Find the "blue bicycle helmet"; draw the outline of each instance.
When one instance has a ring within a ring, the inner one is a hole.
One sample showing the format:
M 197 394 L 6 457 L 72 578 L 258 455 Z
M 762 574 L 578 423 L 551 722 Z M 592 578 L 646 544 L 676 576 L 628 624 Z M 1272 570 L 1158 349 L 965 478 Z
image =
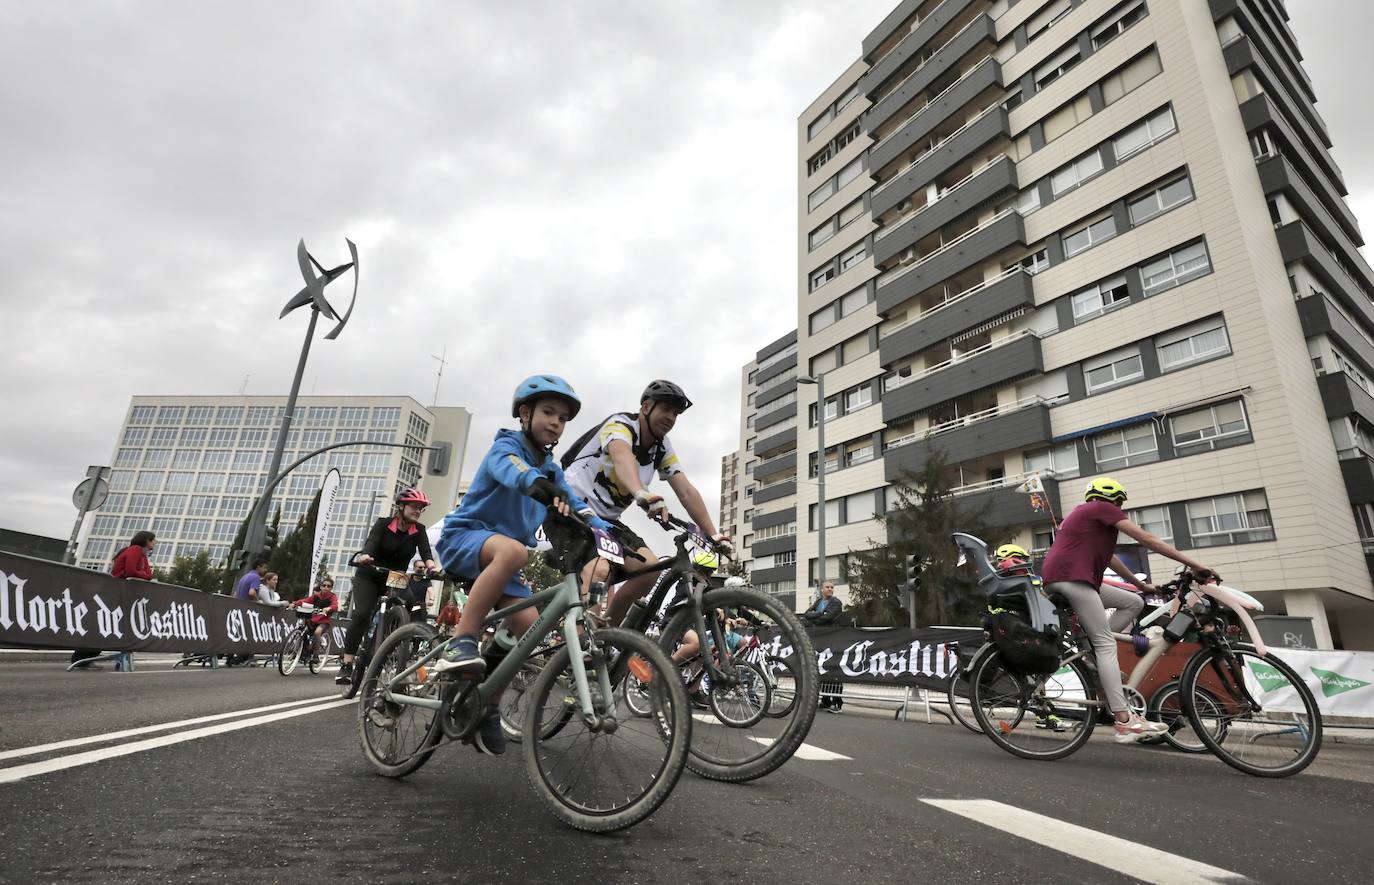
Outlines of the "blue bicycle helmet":
M 512 417 L 519 418 L 519 406 L 546 396 L 555 396 L 564 400 L 569 404 L 571 412 L 570 419 L 575 418 L 582 407 L 580 399 L 570 384 L 559 376 L 545 374 L 531 376 L 523 381 L 516 389 L 513 396 Z

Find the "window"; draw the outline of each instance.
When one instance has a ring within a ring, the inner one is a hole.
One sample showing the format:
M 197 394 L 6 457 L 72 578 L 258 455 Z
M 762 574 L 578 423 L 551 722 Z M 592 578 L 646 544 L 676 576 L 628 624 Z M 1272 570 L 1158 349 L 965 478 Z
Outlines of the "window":
M 1186 502 L 1185 506 L 1189 522 L 1189 532 L 1196 547 L 1205 547 L 1273 540 L 1274 534 L 1266 497 L 1261 490 Z
M 206 406 L 198 406 L 189 408 L 186 415 L 186 424 L 191 425 L 210 425 L 214 411 L 214 407 Z
M 837 183 L 837 189 L 845 187 L 848 184 L 858 178 L 862 170 L 862 158 L 856 158 L 840 170 L 836 177 Z
M 1357 530 L 1360 538 L 1367 543 L 1374 539 L 1374 506 L 1368 503 L 1352 504 L 1352 509 L 1357 526 Z
M 1065 479 L 1077 476 L 1080 472 L 1076 442 L 1071 441 L 1051 448 L 1025 454 L 1024 458 L 1025 472 L 1049 472 L 1059 479 Z
M 1128 208 L 1132 224 L 1137 226 L 1166 211 L 1191 199 L 1194 195 L 1187 175 L 1160 186 L 1141 197 L 1129 201 Z
M 131 514 L 149 514 L 153 512 L 155 496 L 150 494 L 134 494 L 130 496 L 127 512 Z
M 369 409 L 362 407 L 342 407 L 340 410 L 339 421 L 339 426 L 353 428 L 366 426 L 369 415 Z
M 143 445 L 147 439 L 148 431 L 146 428 L 140 428 L 130 427 L 125 430 L 121 443 L 122 445 L 133 446 Z
M 1081 55 L 1077 45 L 1071 45 L 1063 50 L 1036 69 L 1034 75 L 1037 91 L 1042 90 L 1061 77 L 1081 61 Z
M 232 426 L 237 425 L 242 422 L 243 414 L 243 407 L 235 406 L 229 407 L 218 407 L 216 411 L 215 422 L 215 426 Z
M 143 450 L 132 448 L 121 448 L 117 451 L 113 466 L 118 467 L 134 467 L 138 465 Z
M 1135 2 L 1126 4 L 1119 8 L 1111 14 L 1101 23 L 1091 30 L 1091 40 L 1094 50 L 1098 50 L 1145 16 L 1146 12 L 1143 0 L 1135 0 Z
M 209 539 L 211 521 L 207 519 L 189 519 L 185 521 L 182 534 L 182 538 L 186 540 L 196 540 L 203 541 Z
M 110 515 L 97 515 L 93 521 L 91 532 L 92 536 L 112 536 L 116 535 L 118 524 L 118 517 Z
M 1121 354 L 1108 358 L 1104 361 L 1098 360 L 1085 365 L 1085 376 L 1087 392 L 1091 394 L 1143 377 L 1143 364 L 1139 353 Z
M 855 99 L 860 95 L 860 84 L 856 82 L 853 86 L 838 98 L 835 104 L 835 109 L 836 113 L 842 110 Z
M 1048 254 L 1047 248 L 1041 248 L 1006 266 L 1002 269 L 1009 271 L 1018 267 L 1032 275 L 1044 270 L 1049 267 Z
M 158 538 L 167 541 L 174 537 L 180 533 L 181 519 L 160 517 L 153 520 L 151 529 Z
M 1278 152 L 1268 129 L 1262 129 L 1251 135 L 1250 140 L 1254 159 L 1259 160 L 1275 156 Z
M 810 277 L 810 283 L 809 290 L 814 291 L 833 279 L 836 274 L 833 264 L 827 264 L 827 265 L 813 272 Z
M 829 219 L 823 224 L 811 232 L 808 238 L 808 248 L 812 250 L 832 238 L 836 232 L 835 224 L 833 219 Z
M 1170 108 L 1166 107 L 1116 136 L 1112 142 L 1114 154 L 1119 162 L 1151 145 L 1176 131 L 1176 124 Z
M 1178 414 L 1170 418 L 1175 449 L 1198 446 L 1214 449 L 1216 441 L 1243 436 L 1249 433 L 1248 423 L 1241 399 Z
M 271 406 L 254 406 L 247 409 L 246 418 L 246 423 L 251 426 L 264 426 L 272 424 L 276 413 L 276 408 Z
M 249 511 L 251 499 L 247 497 L 226 496 L 220 502 L 219 515 L 224 517 L 241 518 L 245 517 Z
M 839 313 L 841 318 L 849 316 L 856 312 L 874 300 L 866 286 L 851 291 L 839 299 Z
M 1144 292 L 1148 296 L 1182 284 L 1210 272 L 1210 265 L 1204 242 L 1199 242 L 1177 250 L 1170 254 L 1145 264 L 1141 269 Z
M 1046 30 L 1071 10 L 1072 6 L 1070 0 L 1052 0 L 1028 20 L 1026 26 L 1026 38 L 1028 42 Z
M 395 429 L 399 424 L 401 411 L 399 407 L 380 407 L 374 409 L 371 422 L 371 427 L 376 428 L 380 428 Z
M 1125 276 L 1118 276 L 1094 285 L 1071 296 L 1071 301 L 1075 322 L 1081 322 L 1099 315 L 1130 302 Z
M 236 451 L 233 456 L 232 463 L 232 469 L 237 471 L 250 470 L 257 470 L 263 465 L 265 453 L 256 451 Z
M 1128 510 L 1127 515 L 1135 523 L 1157 537 L 1167 542 L 1173 542 L 1172 525 L 1168 508 L 1164 506 L 1156 506 Z M 1125 543 L 1131 543 L 1128 539 Z
M 165 494 L 160 497 L 158 505 L 158 512 L 168 515 L 180 515 L 185 511 L 189 496 L 177 494 L 171 495 Z
M 230 464 L 231 454 L 228 450 L 209 450 L 204 453 L 201 466 L 205 470 L 227 470 Z
M 216 509 L 217 498 L 210 496 L 192 496 L 190 500 L 188 514 L 198 516 L 208 516 L 213 515 Z
M 231 473 L 228 477 L 227 485 L 225 490 L 230 493 L 250 494 L 256 491 L 260 483 L 259 477 L 255 474 L 239 473 Z M 265 485 L 265 479 L 261 479 L 261 485 Z
M 1063 235 L 1063 246 L 1066 257 L 1071 257 L 1097 244 L 1115 236 L 1117 232 L 1114 217 L 1109 215 Z
M 809 374 L 813 376 L 825 373 L 830 371 L 836 367 L 838 363 L 836 350 L 829 349 L 818 354 L 810 360 Z
M 1025 100 L 1022 90 L 1019 86 L 1008 93 L 1002 104 L 1003 109 L 1009 112 L 1021 104 Z
M 237 431 L 233 429 L 223 428 L 211 430 L 208 439 L 208 446 L 214 448 L 225 448 L 232 447 L 238 435 Z
M 835 193 L 836 189 L 835 184 L 835 179 L 828 179 L 815 189 L 808 197 L 808 210 L 814 210 Z
M 211 473 L 201 473 L 197 475 L 195 491 L 200 492 L 218 492 L 222 490 L 225 478 L 223 474 Z
M 164 406 L 159 408 L 157 418 L 157 424 L 162 425 L 176 425 L 181 423 L 184 410 L 184 408 L 179 406 Z
M 265 447 L 268 442 L 268 431 L 264 430 L 242 430 L 239 436 L 238 446 L 246 448 Z
M 157 491 L 161 490 L 165 474 L 160 471 L 151 472 L 147 471 L 139 472 L 135 486 L 135 490 L 142 491 Z
M 1053 194 L 1057 197 L 1077 187 L 1103 171 L 1103 163 L 1099 150 L 1095 149 L 1051 174 L 1051 187 Z
M 860 242 L 840 255 L 840 272 L 842 273 L 852 268 L 865 258 L 866 254 L 866 247 L 864 242 Z
M 826 108 L 823 112 L 808 125 L 808 139 L 814 138 L 818 132 L 826 126 L 835 116 L 835 112 L 834 105 Z
M 230 542 L 234 539 L 237 529 L 237 523 L 229 520 L 221 520 L 215 522 L 212 532 L 212 540 L 218 542 Z
M 93 570 L 103 570 L 105 562 L 111 558 L 114 548 L 113 540 L 93 540 L 88 542 L 82 553 L 82 559 L 98 560 L 99 564 L 87 566 Z
M 1225 326 L 1221 317 L 1216 317 L 1162 337 L 1157 343 L 1161 369 L 1166 372 L 1205 359 L 1230 352 Z
M 1091 102 L 1087 94 L 1083 93 L 1045 117 L 1042 123 L 1043 134 L 1046 143 L 1052 142 L 1091 116 L 1092 112 Z
M 179 469 L 192 469 L 196 467 L 199 462 L 201 453 L 198 451 L 190 449 L 179 449 L 175 451 L 172 462 L 172 467 Z
M 128 423 L 132 425 L 147 425 L 152 424 L 155 413 L 154 407 L 148 406 L 137 406 L 132 408 Z
M 860 218 L 863 213 L 863 200 L 859 199 L 854 201 L 843 209 L 838 214 L 838 226 L 841 230 Z
M 844 342 L 842 346 L 842 363 L 848 365 L 875 350 L 875 345 L 869 333 L 866 331 Z
M 844 466 L 851 466 L 871 461 L 875 456 L 875 449 L 871 438 L 862 442 L 846 445 L 844 453 Z
M 1151 48 L 1102 81 L 1103 95 L 1105 104 L 1110 105 L 1163 71 L 1156 49 Z
M 126 506 L 127 494 L 117 493 L 108 496 L 102 510 L 109 512 L 116 512 L 124 510 Z
M 312 406 L 307 411 L 307 424 L 310 426 L 331 426 L 335 423 L 337 411 L 335 407 Z
M 167 474 L 167 481 L 165 487 L 166 491 L 173 492 L 188 492 L 192 490 L 194 479 L 194 474 L 187 472 L 174 471 Z
M 111 490 L 118 491 L 127 491 L 133 488 L 135 476 L 134 472 L 130 470 L 113 470 L 111 474 L 109 482 Z
M 845 410 L 847 414 L 872 404 L 873 400 L 873 391 L 870 385 L 865 385 L 845 393 Z
M 839 396 L 833 396 L 827 398 L 825 402 L 825 419 L 828 421 L 837 418 L 839 413 Z
M 1158 446 L 1154 431 L 1153 421 L 1098 435 L 1092 440 L 1098 469 L 1104 471 L 1154 462 L 1159 460 Z
M 154 446 L 162 446 L 169 447 L 175 444 L 177 436 L 177 431 L 172 428 L 159 428 L 153 430 L 149 438 L 149 443 Z
M 810 315 L 809 322 L 810 333 L 814 335 L 833 324 L 837 321 L 835 306 L 833 303 Z

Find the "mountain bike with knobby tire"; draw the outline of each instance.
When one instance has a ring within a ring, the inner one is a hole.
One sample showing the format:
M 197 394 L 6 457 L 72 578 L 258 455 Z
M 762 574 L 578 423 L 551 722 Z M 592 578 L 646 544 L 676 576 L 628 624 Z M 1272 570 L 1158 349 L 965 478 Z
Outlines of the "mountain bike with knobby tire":
M 1246 610 L 1255 604 L 1245 594 L 1184 569 L 1165 589 L 1173 598 L 1163 640 L 1170 645 L 1194 637 L 1200 648 L 1185 662 L 1176 690 L 1196 739 L 1226 764 L 1254 777 L 1284 777 L 1299 773 L 1315 759 L 1322 743 L 1322 719 L 1312 692 L 1288 664 L 1265 649 Z M 1066 757 L 1085 745 L 1104 710 L 1089 641 L 1077 631 L 1072 611 L 1064 598 L 1046 595 L 1038 577 L 998 575 L 987 563 L 986 547 L 973 536 L 955 534 L 955 542 L 980 568 L 980 583 L 1000 605 L 1049 605 L 1055 613 L 1052 629 L 1059 631 L 1062 653 L 1057 670 L 1049 674 L 1028 674 L 1009 664 L 995 643 L 984 644 L 969 667 L 969 687 L 974 715 L 984 733 L 1001 748 L 1022 758 L 1048 760 Z M 1254 644 L 1242 640 L 1242 626 L 1254 637 Z
M 470 744 L 485 717 L 534 656 L 545 659 L 523 694 L 524 719 L 519 728 L 526 775 L 533 789 L 560 820 L 577 829 L 600 832 L 623 829 L 642 821 L 662 805 L 676 785 L 685 763 L 693 725 L 686 689 L 665 652 L 644 635 L 623 629 L 600 627 L 585 615 L 584 605 L 597 605 L 605 586 L 595 585 L 586 604 L 578 586 L 581 569 L 601 551 L 621 549 L 610 536 L 552 510 L 545 528 L 553 548 L 545 558 L 565 576 L 560 584 L 491 614 L 485 623 L 493 625 L 522 609 L 539 607 L 539 618 L 498 664 L 478 680 L 434 673 L 432 668 L 445 648 L 440 638 L 414 624 L 397 630 L 380 646 L 363 679 L 359 708 L 359 727 L 364 753 L 380 774 L 398 778 L 419 768 L 445 739 Z M 650 715 L 642 718 L 630 710 L 617 692 L 611 675 L 619 670 L 633 674 L 645 688 Z M 557 630 L 562 643 L 545 645 Z M 401 726 L 407 716 L 414 725 Z
M 416 620 L 424 621 L 422 605 L 417 606 L 413 598 L 413 583 L 429 580 L 430 576 L 383 568 L 374 564 L 356 562 L 360 552 L 350 557 L 349 565 L 375 573 L 382 582 L 383 591 L 376 603 L 366 631 L 360 641 L 353 664 L 351 680 L 340 684 L 340 696 L 345 699 L 352 699 L 358 692 L 366 670 L 388 636 L 412 621 L 412 609 Z

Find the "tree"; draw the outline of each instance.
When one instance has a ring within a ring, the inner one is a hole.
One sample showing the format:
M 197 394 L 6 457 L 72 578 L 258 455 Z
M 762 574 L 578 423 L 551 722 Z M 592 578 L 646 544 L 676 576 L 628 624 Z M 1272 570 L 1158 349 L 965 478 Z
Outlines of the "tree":
M 532 589 L 537 592 L 557 585 L 563 580 L 563 576 L 558 569 L 549 564 L 541 551 L 531 551 L 527 562 L 523 569 L 526 580 L 530 583 Z
M 750 580 L 750 575 L 744 563 L 737 559 L 731 559 L 726 568 L 726 575 L 732 577 L 743 577 L 748 583 Z
M 986 540 L 990 539 L 987 517 L 988 505 L 970 506 L 965 499 L 951 494 L 952 487 L 943 452 L 933 448 L 919 471 L 903 474 L 891 488 L 895 503 L 889 499 L 888 513 L 877 518 L 887 531 L 887 544 L 871 540 L 874 550 L 851 553 L 849 581 L 852 614 L 860 624 L 898 625 L 907 623 L 908 615 L 903 591 L 905 555 L 912 554 L 924 558 L 922 590 L 917 599 L 917 623 L 929 625 L 977 624 L 984 608 L 971 571 L 957 567 L 958 552 L 949 536 L 955 531 L 966 532 Z M 1011 533 L 1004 529 L 998 536 Z
M 154 568 L 154 576 L 159 582 L 215 594 L 220 585 L 223 571 L 212 563 L 207 551 L 203 550 L 193 557 L 178 555 L 169 569 Z

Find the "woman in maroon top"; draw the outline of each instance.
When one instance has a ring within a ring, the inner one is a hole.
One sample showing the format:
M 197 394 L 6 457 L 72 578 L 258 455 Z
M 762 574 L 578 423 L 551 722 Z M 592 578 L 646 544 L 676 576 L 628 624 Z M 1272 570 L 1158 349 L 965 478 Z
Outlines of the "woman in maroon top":
M 1108 705 L 1115 715 L 1116 742 L 1127 743 L 1168 730 L 1163 723 L 1146 721 L 1129 710 L 1125 698 L 1117 656 L 1116 641 L 1111 632 L 1099 588 L 1108 565 L 1143 592 L 1153 591 L 1153 587 L 1140 581 L 1114 553 L 1120 532 L 1152 551 L 1181 563 L 1200 576 L 1212 575 L 1219 581 L 1219 576 L 1130 520 L 1120 506 L 1128 498 L 1122 484 L 1108 477 L 1096 477 L 1087 486 L 1084 503 L 1076 507 L 1060 524 L 1041 570 L 1047 592 L 1064 596 L 1078 615 L 1080 625 L 1092 643 L 1099 679 Z
M 155 547 L 156 541 L 154 533 L 150 531 L 140 531 L 134 535 L 129 545 L 117 554 L 112 563 L 111 574 L 117 578 L 135 578 L 149 581 L 153 580 L 153 574 L 146 555 Z

